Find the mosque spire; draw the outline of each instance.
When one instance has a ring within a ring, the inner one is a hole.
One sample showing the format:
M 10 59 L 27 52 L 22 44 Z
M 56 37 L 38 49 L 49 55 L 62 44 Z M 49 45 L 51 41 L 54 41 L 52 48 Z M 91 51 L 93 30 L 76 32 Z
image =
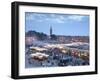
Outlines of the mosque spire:
M 50 37 L 52 34 L 52 26 L 50 26 Z

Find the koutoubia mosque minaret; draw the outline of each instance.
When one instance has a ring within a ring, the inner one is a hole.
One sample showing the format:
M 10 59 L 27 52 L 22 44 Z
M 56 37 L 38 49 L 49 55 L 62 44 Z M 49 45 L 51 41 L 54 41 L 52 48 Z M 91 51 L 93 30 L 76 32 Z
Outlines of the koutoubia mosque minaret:
M 52 27 L 50 25 L 50 37 L 52 34 Z
M 52 26 L 50 26 L 50 40 L 52 37 Z

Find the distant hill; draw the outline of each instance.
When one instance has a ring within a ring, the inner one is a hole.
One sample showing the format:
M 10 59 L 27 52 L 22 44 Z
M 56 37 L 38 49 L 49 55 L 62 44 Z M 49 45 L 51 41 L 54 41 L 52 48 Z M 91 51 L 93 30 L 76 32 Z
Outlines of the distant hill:
M 45 34 L 41 32 L 31 31 L 29 31 L 25 33 L 26 38 L 27 37 L 31 37 L 36 36 L 39 40 L 43 40 L 48 38 L 49 37 Z

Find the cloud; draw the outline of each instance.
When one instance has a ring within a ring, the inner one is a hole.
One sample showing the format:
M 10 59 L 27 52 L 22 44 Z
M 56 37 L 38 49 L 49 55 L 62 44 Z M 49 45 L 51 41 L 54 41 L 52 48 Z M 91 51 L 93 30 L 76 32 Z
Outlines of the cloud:
M 51 14 L 37 13 L 26 13 L 26 20 L 30 20 L 38 22 L 43 22 L 56 23 L 65 23 L 71 21 L 75 21 L 79 22 L 82 21 L 85 16 L 79 15 L 67 15 L 55 14 Z
M 54 15 L 56 14 L 50 14 L 45 18 L 43 19 L 46 21 L 56 23 L 65 23 L 65 19 L 67 19 L 65 17 L 61 15 L 56 15 L 58 14 Z
M 38 13 L 26 12 L 26 20 L 36 20 L 41 19 L 45 18 L 45 15 L 43 14 L 38 14 L 40 13 L 36 14 Z M 38 21 L 40 22 L 41 20 Z
M 65 21 L 59 18 L 57 18 L 54 20 L 58 23 L 65 23 Z
M 33 14 L 31 13 L 26 13 L 25 16 L 26 20 L 34 20 L 35 19 Z
M 77 15 L 72 15 L 68 16 L 69 21 L 70 20 L 77 21 L 82 21 L 85 16 Z

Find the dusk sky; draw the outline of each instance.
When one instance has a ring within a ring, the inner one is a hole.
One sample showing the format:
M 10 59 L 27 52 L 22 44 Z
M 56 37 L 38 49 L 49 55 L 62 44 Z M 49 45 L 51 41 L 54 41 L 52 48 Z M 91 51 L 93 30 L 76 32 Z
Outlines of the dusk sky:
M 41 32 L 45 33 L 49 35 L 50 27 L 52 27 L 53 33 L 53 34 L 58 35 L 64 35 L 68 36 L 66 35 L 75 36 L 89 36 L 89 16 L 87 15 L 76 15 L 66 14 L 62 14 L 46 13 L 39 13 L 29 12 L 25 12 L 25 30 L 26 32 L 32 30 L 39 32 Z

